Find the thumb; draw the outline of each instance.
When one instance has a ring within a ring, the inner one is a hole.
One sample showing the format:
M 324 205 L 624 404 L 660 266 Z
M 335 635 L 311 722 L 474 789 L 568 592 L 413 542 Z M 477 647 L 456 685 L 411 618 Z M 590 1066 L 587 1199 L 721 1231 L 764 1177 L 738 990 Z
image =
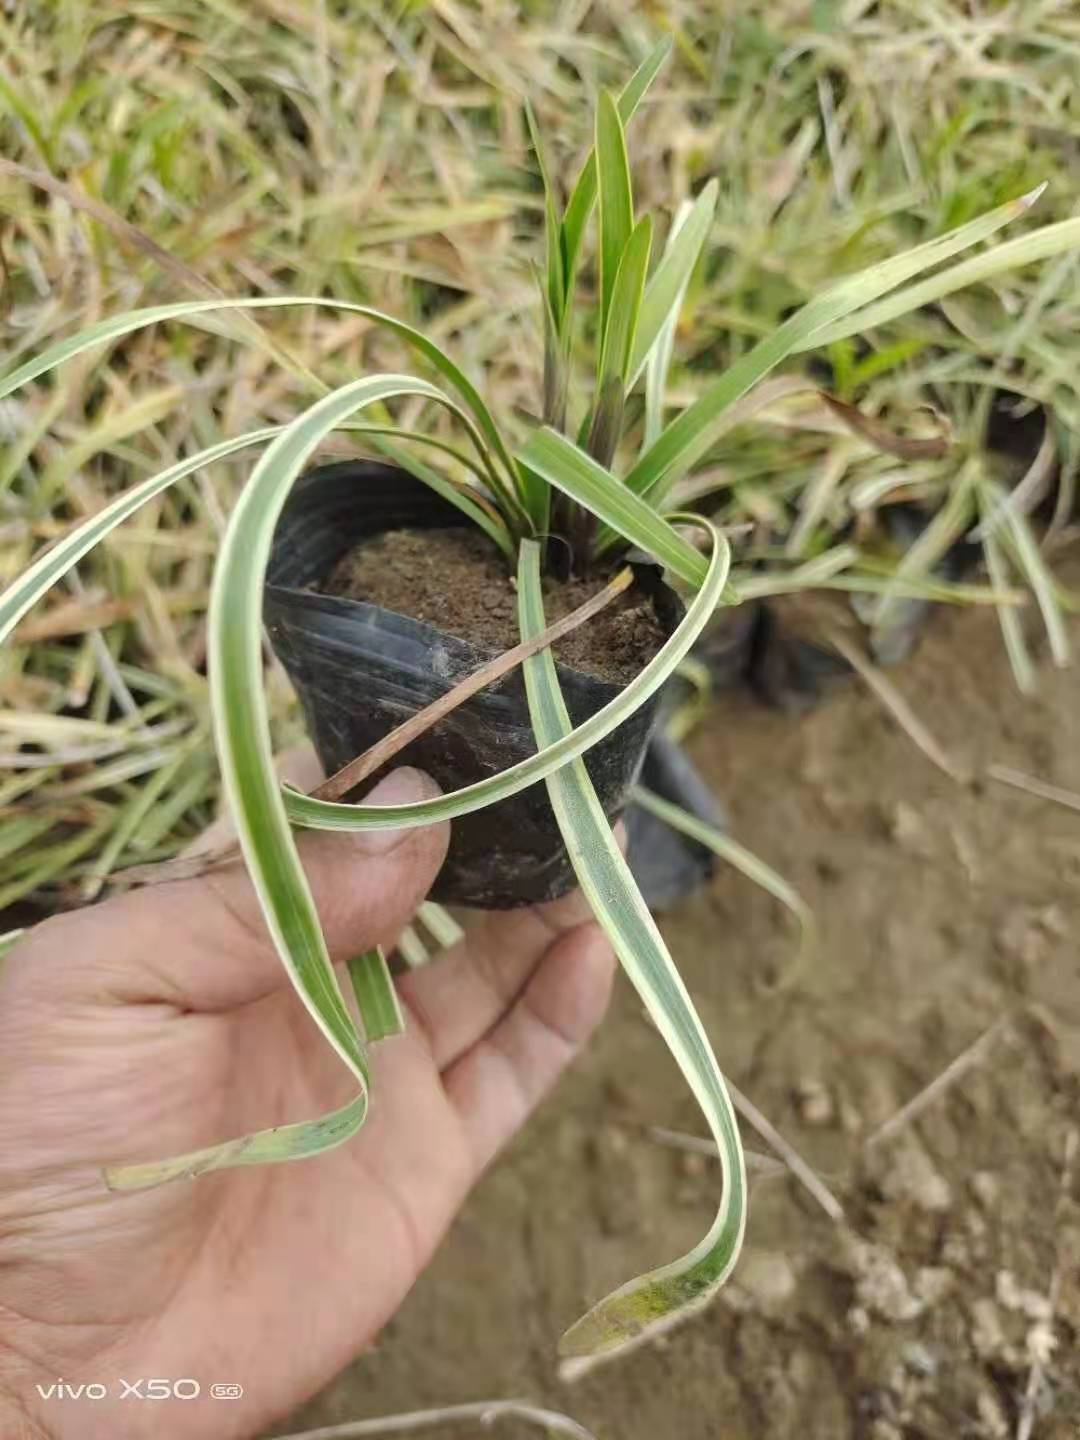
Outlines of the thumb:
M 49 965 L 50 979 L 66 992 L 107 1002 L 166 1001 L 188 1010 L 215 1011 L 249 1003 L 289 983 L 245 868 L 238 864 L 193 879 L 137 891 L 38 926 L 24 944 L 26 951 L 46 942 L 60 962 Z M 308 831 L 299 836 L 298 847 L 332 960 L 340 962 L 377 944 L 391 944 L 426 895 L 444 861 L 450 829 L 446 822 L 412 829 L 346 833 Z M 435 782 L 421 771 L 404 767 L 390 774 L 364 799 L 375 804 L 412 804 L 441 794 Z M 58 933 L 63 926 L 71 927 L 70 941 Z

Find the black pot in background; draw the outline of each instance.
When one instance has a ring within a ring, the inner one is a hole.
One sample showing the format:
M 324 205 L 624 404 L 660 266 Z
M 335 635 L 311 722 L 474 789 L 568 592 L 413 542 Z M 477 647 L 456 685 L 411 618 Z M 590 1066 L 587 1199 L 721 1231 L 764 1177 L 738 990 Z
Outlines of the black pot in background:
M 715 866 L 715 855 L 708 847 L 668 826 L 662 819 L 632 803 L 625 814 L 628 842 L 627 859 L 639 889 L 650 911 L 666 912 L 700 888 L 712 876 Z M 680 745 L 666 736 L 660 727 L 650 741 L 641 776 L 641 783 L 660 797 L 721 832 L 727 829 L 726 814 Z
M 400 468 L 362 460 L 319 466 L 298 480 L 277 527 L 265 591 L 264 614 L 272 644 L 298 691 L 315 748 L 327 772 L 332 774 L 497 653 L 446 634 L 435 627 L 368 603 L 317 592 L 340 558 L 361 539 L 392 529 L 447 528 L 471 523 L 452 506 Z M 571 888 L 575 879 L 542 781 L 508 799 L 453 821 L 448 857 L 432 891 L 433 898 L 448 903 L 485 908 L 507 908 L 554 899 Z M 388 768 L 410 763 L 430 774 L 448 792 L 499 772 L 536 752 L 519 669 L 461 705 L 397 755 Z M 619 817 L 640 769 L 659 704 L 658 693 L 583 758 L 609 820 Z M 616 696 L 622 687 L 559 665 L 559 679 L 571 718 L 576 726 Z M 661 624 L 670 634 L 684 613 L 673 591 L 659 584 L 653 599 Z

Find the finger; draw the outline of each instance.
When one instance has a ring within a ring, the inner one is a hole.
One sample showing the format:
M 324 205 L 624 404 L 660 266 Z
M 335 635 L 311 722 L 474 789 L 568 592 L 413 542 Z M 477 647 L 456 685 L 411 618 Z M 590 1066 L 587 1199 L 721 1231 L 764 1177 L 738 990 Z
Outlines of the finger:
M 30 942 L 47 943 L 57 960 L 49 966 L 50 983 L 87 998 L 125 1002 L 158 1000 L 203 1012 L 228 1008 L 253 1001 L 288 983 L 247 874 L 239 864 L 191 880 L 140 890 L 36 928 Z M 342 961 L 377 944 L 390 945 L 428 891 L 445 857 L 449 826 L 441 824 L 413 829 L 357 833 L 304 832 L 297 844 L 332 959 Z M 391 773 L 366 797 L 375 804 L 411 803 L 440 794 L 434 781 L 419 771 L 406 768 Z M 66 924 L 72 937 L 68 942 L 58 931 Z
M 586 923 L 591 914 L 579 890 L 548 905 L 505 912 L 484 912 L 476 917 L 462 940 L 428 964 L 397 979 L 399 993 L 425 1035 L 438 1070 L 444 1069 L 473 1046 L 508 1010 L 547 951 L 563 935 Z
M 479 1172 L 515 1133 L 581 1049 L 603 1017 L 609 1001 L 615 968 L 614 952 L 597 926 L 585 925 L 558 940 L 532 976 L 515 1005 L 497 1026 L 443 1074 L 446 1093 L 459 1113 Z
M 550 904 L 507 912 L 481 912 L 460 942 L 431 963 L 398 979 L 399 991 L 426 1038 L 439 1070 L 445 1069 L 480 1039 L 510 1007 L 549 947 L 562 935 L 591 919 L 591 911 L 581 892 L 577 890 Z M 621 820 L 613 827 L 616 841 L 625 854 L 628 835 Z

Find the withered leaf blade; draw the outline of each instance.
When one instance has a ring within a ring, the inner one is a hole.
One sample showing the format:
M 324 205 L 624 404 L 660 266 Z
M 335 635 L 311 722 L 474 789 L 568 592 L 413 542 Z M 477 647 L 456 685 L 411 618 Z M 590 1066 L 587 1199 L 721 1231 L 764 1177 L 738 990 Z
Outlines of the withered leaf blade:
M 948 452 L 951 440 L 939 416 L 939 431 L 937 435 L 924 437 L 903 437 L 878 420 L 865 414 L 856 407 L 823 390 L 822 399 L 852 432 L 883 452 L 908 460 L 941 458 Z

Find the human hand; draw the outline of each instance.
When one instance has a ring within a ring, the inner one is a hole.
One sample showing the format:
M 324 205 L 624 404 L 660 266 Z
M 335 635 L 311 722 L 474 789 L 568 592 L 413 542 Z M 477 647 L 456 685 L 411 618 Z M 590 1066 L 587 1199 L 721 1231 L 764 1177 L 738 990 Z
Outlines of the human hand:
M 0 1433 L 101 1440 L 248 1436 L 316 1390 L 376 1335 L 413 1285 L 484 1166 L 521 1125 L 589 1035 L 606 1008 L 615 962 L 578 894 L 541 909 L 482 915 L 461 944 L 398 981 L 407 1031 L 374 1047 L 372 1111 L 358 1137 L 322 1156 L 294 1163 L 224 1171 L 134 1194 L 110 1195 L 101 1179 L 101 1165 L 163 1158 L 279 1123 L 315 1117 L 351 1100 L 355 1086 L 293 991 L 270 942 L 247 877 L 237 866 L 52 918 L 32 930 L 0 964 Z M 335 963 L 395 938 L 424 897 L 446 853 L 447 826 L 349 836 L 306 832 L 299 845 Z M 122 1384 L 154 1377 L 197 1379 L 198 1399 L 121 1399 Z M 432 781 L 401 769 L 370 796 L 378 803 L 402 803 L 432 795 Z M 42 1398 L 61 1376 L 67 1386 L 103 1384 L 105 1399 Z M 243 1399 L 220 1404 L 207 1396 L 214 1381 L 243 1385 Z

